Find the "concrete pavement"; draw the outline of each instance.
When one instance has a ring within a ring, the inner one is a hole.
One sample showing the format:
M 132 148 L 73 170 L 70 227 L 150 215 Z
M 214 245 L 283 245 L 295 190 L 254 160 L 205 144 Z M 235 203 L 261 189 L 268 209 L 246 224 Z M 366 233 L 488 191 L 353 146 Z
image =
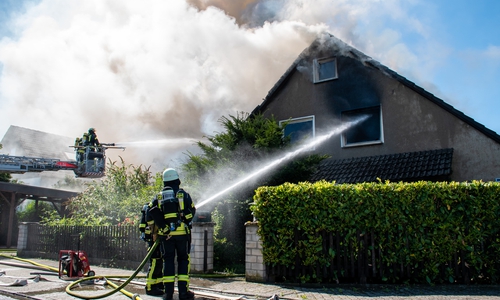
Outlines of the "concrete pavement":
M 317 299 L 322 300 L 338 299 L 365 300 L 429 299 L 434 300 L 474 299 L 483 300 L 500 300 L 500 285 L 442 285 L 438 286 L 420 285 L 347 285 L 341 284 L 324 286 L 269 284 L 248 282 L 243 278 L 236 277 L 232 278 L 217 279 L 199 278 L 193 275 L 191 279 L 191 288 L 196 294 L 195 300 L 210 299 L 224 299 L 228 300 L 245 299 L 268 299 L 274 296 L 280 299 L 307 300 Z M 105 286 L 101 282 L 88 281 L 72 290 L 79 295 L 75 297 L 66 293 L 66 287 L 73 282 L 60 279 L 57 275 L 28 265 L 22 267 L 5 264 L 9 262 L 20 263 L 16 261 L 0 257 L 0 284 L 0 300 L 21 299 L 44 300 L 52 300 L 75 299 L 81 296 L 86 298 L 97 299 L 111 290 L 109 286 Z M 147 300 L 162 299 L 159 297 L 154 297 L 144 294 L 144 278 L 136 278 L 124 288 L 132 294 L 138 295 L 142 299 Z M 104 268 L 90 265 L 98 276 L 131 276 L 134 271 L 111 268 Z M 58 261 L 35 259 L 29 259 L 38 264 L 58 268 Z M 109 300 L 118 299 L 126 300 L 130 298 L 118 292 L 105 298 Z M 19 286 L 5 286 L 15 282 L 15 280 L 26 280 L 27 284 Z M 34 273 L 41 273 L 38 279 Z M 114 281 L 118 286 L 122 283 L 118 281 Z M 138 275 L 146 275 L 141 271 Z M 173 300 L 178 300 L 176 295 Z M 122 281 L 127 279 L 122 277 Z

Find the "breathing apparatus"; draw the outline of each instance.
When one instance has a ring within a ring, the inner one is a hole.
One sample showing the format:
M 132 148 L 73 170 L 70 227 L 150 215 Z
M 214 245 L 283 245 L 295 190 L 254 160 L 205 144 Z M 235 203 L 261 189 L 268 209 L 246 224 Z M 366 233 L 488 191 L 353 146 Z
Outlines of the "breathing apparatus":
M 153 220 L 149 214 L 148 213 L 149 209 L 149 205 L 145 204 L 142 209 L 141 212 L 142 216 L 141 217 L 141 221 L 139 227 L 139 229 L 141 233 L 141 239 L 147 242 L 149 242 L 153 241 L 153 234 L 157 233 L 156 227 Z
M 160 234 L 172 234 L 170 235 L 184 234 L 184 232 L 180 233 L 176 232 L 178 228 L 183 228 L 187 225 L 182 222 L 186 220 L 183 212 L 184 208 L 184 192 L 181 190 L 174 194 L 174 190 L 170 187 L 166 187 L 158 196 L 158 203 L 164 218 L 165 227 Z

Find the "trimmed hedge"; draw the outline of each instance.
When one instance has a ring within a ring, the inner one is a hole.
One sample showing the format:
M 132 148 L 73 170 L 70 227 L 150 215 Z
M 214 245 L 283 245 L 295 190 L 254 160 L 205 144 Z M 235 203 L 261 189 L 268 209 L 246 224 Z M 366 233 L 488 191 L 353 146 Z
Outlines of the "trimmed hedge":
M 285 184 L 273 187 L 261 187 L 256 190 L 252 211 L 259 223 L 259 234 L 262 240 L 264 261 L 269 266 L 282 266 L 294 269 L 299 261 L 302 266 L 310 266 L 311 274 L 299 278 L 303 282 L 311 281 L 326 282 L 315 266 L 330 266 L 336 255 L 334 249 L 324 250 L 323 232 L 343 233 L 346 243 L 353 240 L 360 233 L 375 233 L 376 239 L 368 251 L 376 251 L 380 254 L 375 263 L 383 272 L 374 275 L 373 282 L 399 282 L 403 281 L 395 266 L 403 265 L 410 270 L 410 277 L 404 281 L 436 283 L 464 281 L 498 283 L 500 276 L 500 183 L 475 181 L 469 183 L 441 182 L 390 183 L 386 182 L 338 185 L 323 181 L 314 183 Z M 466 266 L 468 278 L 460 278 L 456 271 L 456 265 Z M 297 244 L 297 232 L 302 236 Z

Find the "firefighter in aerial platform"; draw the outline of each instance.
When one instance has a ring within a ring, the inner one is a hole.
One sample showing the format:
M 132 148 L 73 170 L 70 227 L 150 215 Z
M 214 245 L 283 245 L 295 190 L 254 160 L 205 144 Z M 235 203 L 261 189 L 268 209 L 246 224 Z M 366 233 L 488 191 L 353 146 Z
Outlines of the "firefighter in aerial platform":
M 85 149 L 83 146 L 83 142 L 82 138 L 78 137 L 75 139 L 75 143 L 74 145 L 76 153 L 76 159 L 78 164 L 83 162 L 84 157 Z
M 163 262 L 160 247 L 157 247 L 150 257 L 146 281 L 146 294 L 153 296 L 161 296 L 164 294 L 163 285 Z M 158 232 L 158 228 L 155 224 L 149 213 L 150 208 L 153 206 L 157 206 L 158 201 L 154 201 L 143 206 L 141 220 L 139 227 L 141 234 L 141 238 L 148 243 L 148 251 L 157 239 Z
M 165 292 L 163 296 L 163 300 L 172 300 L 174 291 L 175 279 L 175 264 L 174 259 L 177 254 L 177 271 L 179 300 L 190 300 L 194 299 L 194 293 L 189 290 L 189 275 L 190 262 L 189 255 L 191 243 L 191 230 L 192 220 L 196 211 L 194 204 L 189 194 L 180 187 L 181 182 L 176 169 L 168 168 L 163 171 L 163 181 L 164 189 L 154 198 L 158 202 L 158 206 L 152 206 L 149 212 L 155 223 L 159 228 L 158 236 L 161 241 L 160 245 L 163 259 L 163 280 Z
M 88 133 L 88 145 L 94 148 L 92 148 L 95 152 L 99 151 L 100 144 L 98 139 L 97 136 L 95 128 L 89 128 Z

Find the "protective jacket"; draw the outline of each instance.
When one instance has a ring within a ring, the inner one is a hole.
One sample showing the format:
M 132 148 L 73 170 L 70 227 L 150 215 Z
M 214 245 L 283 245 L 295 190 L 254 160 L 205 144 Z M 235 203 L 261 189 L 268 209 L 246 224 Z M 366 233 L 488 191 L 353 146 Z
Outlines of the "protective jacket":
M 96 133 L 92 132 L 90 133 L 89 133 L 88 137 L 89 141 L 89 145 L 94 146 L 99 146 L 100 144 L 98 139 Z
M 157 225 L 156 227 L 154 221 L 149 213 L 150 208 L 151 209 L 152 205 L 156 205 L 157 204 L 152 202 L 143 206 L 142 210 L 141 211 L 141 220 L 139 226 L 139 230 L 141 233 L 141 238 L 145 241 L 149 242 L 154 241 L 153 235 L 158 233 Z
M 157 226 L 159 227 L 159 235 L 183 235 L 190 234 L 193 216 L 195 215 L 196 209 L 192 200 L 189 194 L 179 187 L 175 187 L 165 186 L 161 192 L 157 194 L 151 203 L 149 213 Z
M 89 134 L 86 132 L 84 132 L 82 136 L 82 142 L 83 146 L 88 146 L 89 144 Z

